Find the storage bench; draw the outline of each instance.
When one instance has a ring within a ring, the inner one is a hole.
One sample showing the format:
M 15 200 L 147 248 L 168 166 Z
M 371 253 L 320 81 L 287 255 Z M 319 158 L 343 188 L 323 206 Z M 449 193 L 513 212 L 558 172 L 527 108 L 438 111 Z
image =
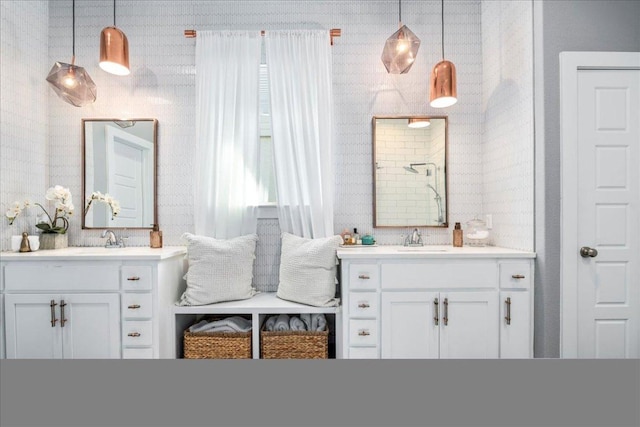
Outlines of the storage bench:
M 341 337 L 342 326 L 340 313 L 342 306 L 332 307 L 315 307 L 288 301 L 277 298 L 275 292 L 261 292 L 249 299 L 196 306 L 173 306 L 171 320 L 176 358 L 182 358 L 184 353 L 183 343 L 184 331 L 200 317 L 209 315 L 222 316 L 242 315 L 251 318 L 252 324 L 251 338 L 252 346 L 252 358 L 260 359 L 261 328 L 267 317 L 271 315 L 284 313 L 292 315 L 304 313 L 321 313 L 326 315 L 328 327 L 332 334 L 335 330 L 335 355 L 331 351 L 328 357 L 342 358 Z

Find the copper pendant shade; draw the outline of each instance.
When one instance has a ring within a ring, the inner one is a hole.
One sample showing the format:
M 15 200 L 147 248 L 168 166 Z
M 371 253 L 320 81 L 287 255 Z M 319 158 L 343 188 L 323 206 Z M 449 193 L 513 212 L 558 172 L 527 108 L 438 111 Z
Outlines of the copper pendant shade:
M 75 64 L 75 0 L 73 2 L 73 54 L 71 64 L 60 62 L 56 62 L 48 73 L 46 80 L 50 85 L 59 98 L 77 107 L 92 103 L 96 100 L 97 94 L 96 85 L 83 67 L 77 66 Z
M 115 0 L 114 1 L 114 25 L 103 29 L 100 36 L 100 67 L 105 71 L 117 75 L 122 76 L 130 74 L 129 61 L 129 52 L 127 36 L 123 32 L 115 26 Z
M 442 7 L 441 11 L 442 21 L 442 60 L 433 67 L 430 78 L 430 106 L 436 108 L 444 108 L 453 105 L 457 102 L 457 81 L 455 65 L 451 61 L 445 60 L 444 51 L 444 0 L 441 1 Z
M 420 40 L 406 25 L 402 25 L 401 18 L 401 3 L 399 0 L 399 22 L 400 28 L 387 39 L 381 57 L 381 59 L 388 73 L 393 74 L 403 74 L 408 72 L 414 63 L 420 44 Z

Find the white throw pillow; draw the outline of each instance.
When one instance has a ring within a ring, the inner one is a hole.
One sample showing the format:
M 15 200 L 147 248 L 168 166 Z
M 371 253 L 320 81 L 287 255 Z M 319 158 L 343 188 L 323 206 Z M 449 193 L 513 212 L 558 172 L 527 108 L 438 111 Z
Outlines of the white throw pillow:
M 338 304 L 339 300 L 335 298 L 336 286 L 336 252 L 342 238 L 338 235 L 325 238 L 311 239 L 303 238 L 287 233 L 282 233 L 282 239 L 281 260 L 279 274 L 279 284 L 276 296 L 282 299 L 314 306 L 334 306 Z
M 187 248 L 188 270 L 185 276 L 187 287 L 177 305 L 183 306 L 202 305 L 226 301 L 247 299 L 258 293 L 252 286 L 253 271 L 256 243 L 258 239 L 256 234 L 242 236 L 227 240 L 223 240 L 186 233 L 181 237 L 187 241 Z

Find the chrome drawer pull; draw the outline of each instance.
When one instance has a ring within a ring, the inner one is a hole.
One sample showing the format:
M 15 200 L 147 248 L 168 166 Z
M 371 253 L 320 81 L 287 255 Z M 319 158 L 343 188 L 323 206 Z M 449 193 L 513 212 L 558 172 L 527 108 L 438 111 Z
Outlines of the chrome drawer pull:
M 366 280 L 370 279 L 370 276 L 365 274 L 361 274 L 357 277 L 360 279 Z
M 141 306 L 137 304 L 132 304 L 134 305 L 130 305 L 129 304 L 128 309 L 139 309 Z
M 511 298 L 509 297 L 505 299 L 506 309 L 506 318 L 505 316 L 506 324 L 509 325 L 510 325 L 511 319 Z
M 367 303 L 361 303 L 357 306 L 360 308 L 368 308 L 371 306 Z
M 358 333 L 359 336 L 369 336 L 370 334 L 368 330 L 360 330 Z
M 58 319 L 56 318 L 55 317 L 55 306 L 57 305 L 54 300 L 51 300 L 50 304 L 51 312 L 51 320 L 50 320 L 52 328 L 53 326 L 54 328 Z
M 434 305 L 434 309 L 435 313 L 434 320 L 436 326 L 439 325 L 439 303 L 438 298 L 434 298 L 434 302 L 433 300 Z
M 65 327 L 64 326 L 67 320 L 65 317 L 65 306 L 67 305 L 64 300 L 61 300 L 60 305 L 61 317 L 60 322 L 61 327 Z
M 132 337 L 139 337 L 141 334 L 137 332 L 132 332 L 127 334 L 129 335 L 127 336 Z
M 515 279 L 524 279 L 525 277 L 524 275 L 516 274 L 512 275 L 512 278 Z
M 129 281 L 136 281 L 140 280 L 140 277 L 136 276 L 133 276 L 126 279 Z

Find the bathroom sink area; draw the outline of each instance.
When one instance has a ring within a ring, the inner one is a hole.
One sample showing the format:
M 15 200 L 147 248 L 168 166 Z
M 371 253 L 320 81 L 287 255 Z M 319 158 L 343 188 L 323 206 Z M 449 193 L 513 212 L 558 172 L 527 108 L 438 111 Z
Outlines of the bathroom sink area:
M 402 247 L 397 249 L 398 252 L 422 252 L 427 253 L 442 252 L 446 252 L 450 249 L 443 247 L 432 247 L 424 246 L 422 247 Z

